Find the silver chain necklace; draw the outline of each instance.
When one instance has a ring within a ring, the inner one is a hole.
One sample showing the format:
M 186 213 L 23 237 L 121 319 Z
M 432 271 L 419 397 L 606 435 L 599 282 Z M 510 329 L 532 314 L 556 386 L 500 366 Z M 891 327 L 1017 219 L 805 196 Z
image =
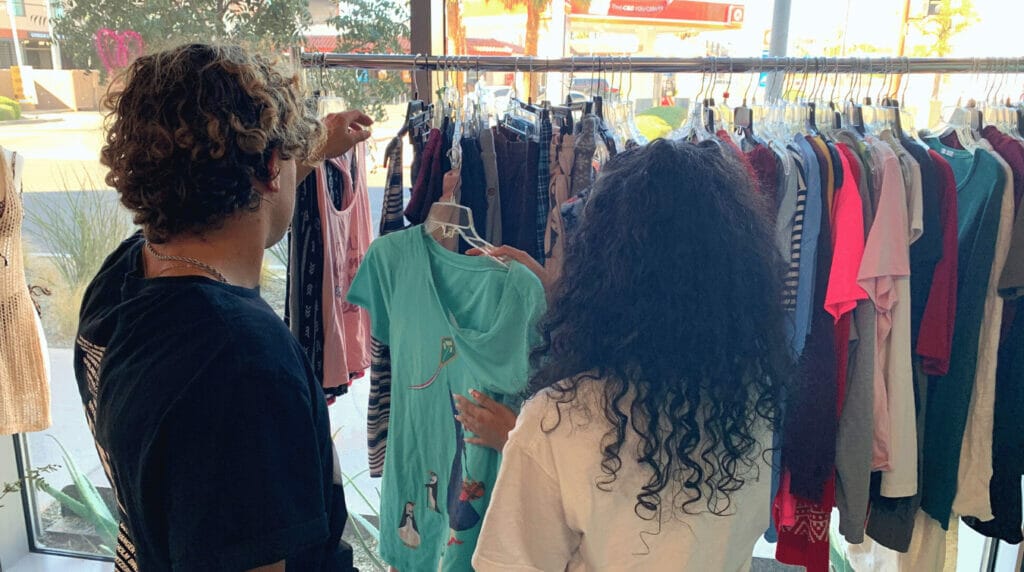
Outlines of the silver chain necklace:
M 225 276 L 219 271 L 213 267 L 194 258 L 161 254 L 156 251 L 151 243 L 147 241 L 146 246 L 150 253 L 159 260 L 164 261 L 172 261 L 185 263 L 193 266 L 209 274 L 214 277 L 219 281 L 225 284 L 230 284 Z

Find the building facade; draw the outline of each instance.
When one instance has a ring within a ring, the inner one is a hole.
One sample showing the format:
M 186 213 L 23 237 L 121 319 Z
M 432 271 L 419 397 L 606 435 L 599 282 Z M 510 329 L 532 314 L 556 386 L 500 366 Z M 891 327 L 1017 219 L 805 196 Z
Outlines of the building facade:
M 48 12 L 46 0 L 0 0 L 0 70 L 20 64 L 38 69 L 52 69 L 56 67 L 54 62 Z

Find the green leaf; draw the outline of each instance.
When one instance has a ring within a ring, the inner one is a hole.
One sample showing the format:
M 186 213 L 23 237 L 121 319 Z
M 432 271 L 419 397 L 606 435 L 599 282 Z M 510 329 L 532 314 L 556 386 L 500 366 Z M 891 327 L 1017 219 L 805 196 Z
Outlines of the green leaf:
M 357 513 L 350 513 L 350 517 L 357 521 L 376 541 L 379 541 L 380 535 L 379 529 L 375 527 L 363 516 Z
M 48 435 L 57 445 L 61 450 L 66 466 L 82 499 L 81 503 L 54 489 L 42 480 L 41 484 L 46 492 L 61 502 L 73 501 L 77 505 L 82 505 L 83 513 L 76 509 L 74 505 L 68 504 L 69 508 L 94 525 L 104 540 L 115 541 L 118 533 L 118 524 L 99 492 L 93 484 L 79 469 L 75 462 L 61 442 L 52 435 Z
M 378 493 L 378 498 L 377 502 L 371 502 L 368 497 L 355 482 L 353 476 L 346 475 L 343 471 L 342 475 L 346 482 L 345 487 L 346 490 L 355 490 L 359 496 L 374 512 L 375 516 L 379 517 L 376 507 L 379 505 L 379 490 Z M 368 472 L 368 470 L 356 475 L 356 477 Z

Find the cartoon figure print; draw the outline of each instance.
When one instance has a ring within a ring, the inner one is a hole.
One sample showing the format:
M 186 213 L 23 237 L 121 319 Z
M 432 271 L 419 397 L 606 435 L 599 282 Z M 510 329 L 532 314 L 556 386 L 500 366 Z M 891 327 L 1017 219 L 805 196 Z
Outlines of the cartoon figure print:
M 485 490 L 484 484 L 472 478 L 464 467 L 466 456 L 464 434 L 462 424 L 455 420 L 456 443 L 456 452 L 451 469 L 447 495 L 450 532 L 448 546 L 462 545 L 464 541 L 458 540 L 457 533 L 470 530 L 477 526 L 483 520 L 471 503 L 484 496 Z M 453 396 L 449 392 L 453 413 L 457 412 Z
M 401 518 L 398 531 L 399 537 L 406 546 L 412 549 L 416 549 L 420 546 L 421 540 L 415 518 L 414 509 L 415 503 L 411 502 L 407 502 Z
M 452 362 L 457 356 L 454 340 L 450 337 L 443 337 L 441 340 L 441 354 L 439 364 L 432 376 L 426 381 L 417 385 L 410 386 L 410 389 L 417 390 L 422 390 L 432 386 L 439 377 L 443 368 Z
M 425 486 L 428 492 L 429 508 L 434 511 L 440 513 L 437 502 L 439 480 L 437 474 L 430 470 L 428 483 Z

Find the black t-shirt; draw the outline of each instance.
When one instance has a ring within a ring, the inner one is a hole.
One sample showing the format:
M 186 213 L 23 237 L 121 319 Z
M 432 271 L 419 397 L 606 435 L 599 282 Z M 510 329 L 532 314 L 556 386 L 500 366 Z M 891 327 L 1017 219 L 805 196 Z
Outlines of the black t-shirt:
M 116 569 L 241 571 L 287 559 L 287 570 L 330 571 L 351 569 L 351 551 L 341 549 L 340 538 L 347 517 L 324 396 L 296 340 L 255 290 L 230 286 L 203 277 L 143 278 L 139 262 L 144 239 L 138 234 L 125 241 L 105 263 L 84 296 L 75 358 L 76 376 L 100 455 L 117 495 L 122 521 Z

